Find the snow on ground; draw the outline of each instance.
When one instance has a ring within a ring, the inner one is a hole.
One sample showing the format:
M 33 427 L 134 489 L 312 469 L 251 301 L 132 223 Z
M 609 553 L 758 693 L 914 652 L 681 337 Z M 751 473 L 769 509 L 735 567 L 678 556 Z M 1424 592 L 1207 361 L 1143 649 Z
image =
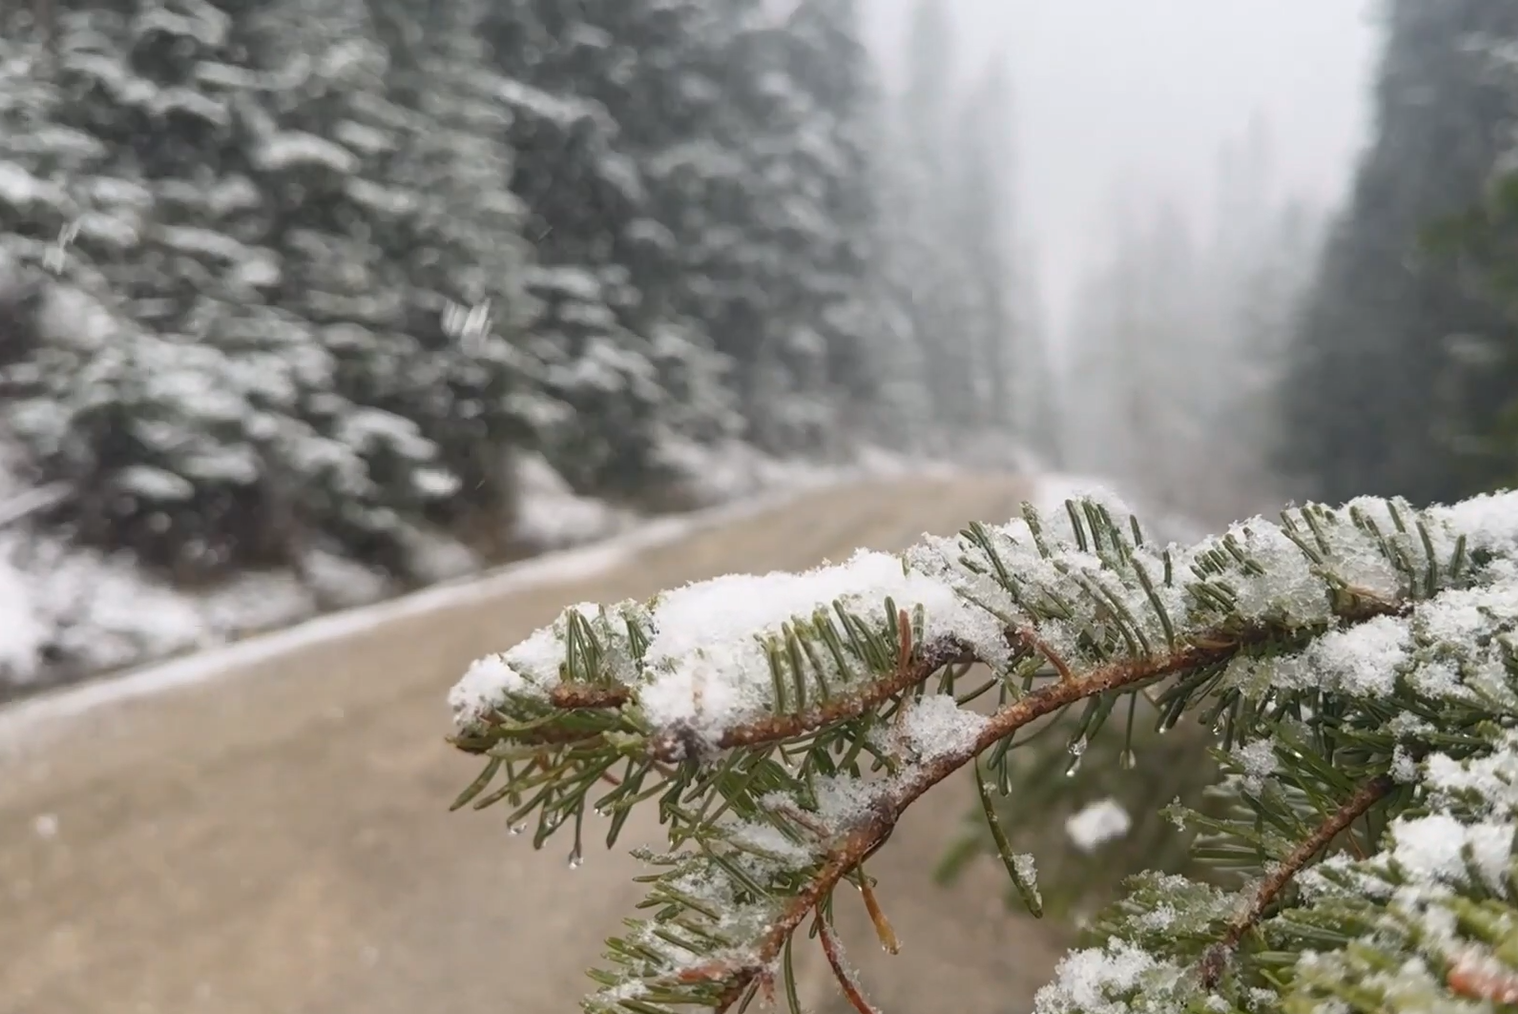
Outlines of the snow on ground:
M 522 496 L 517 524 L 517 534 L 522 541 L 545 550 L 559 548 L 609 536 L 632 526 L 638 520 L 633 514 L 611 507 L 600 501 L 577 495 L 546 459 L 536 454 L 525 456 L 518 461 L 518 473 Z
M 217 588 L 187 594 L 142 574 L 127 557 L 76 548 L 29 533 L 23 516 L 49 502 L 49 497 L 13 487 L 0 490 L 0 699 L 40 691 L 46 683 L 63 683 L 212 649 L 330 613 L 390 600 L 399 590 L 386 576 L 332 554 L 316 552 L 303 563 L 301 576 L 286 572 L 248 574 Z M 297 636 L 333 636 L 395 616 L 386 609 L 443 608 L 459 594 L 499 590 L 492 582 L 581 577 L 607 569 L 643 548 L 676 540 L 691 530 L 774 504 L 776 494 L 783 498 L 863 476 L 948 475 L 955 468 L 868 448 L 847 467 L 776 461 L 743 445 L 712 449 L 678 448 L 680 468 L 699 481 L 698 502 L 715 505 L 694 513 L 650 520 L 575 494 L 545 460 L 531 456 L 521 462 L 522 501 L 516 536 L 523 545 L 553 554 L 502 570 L 475 585 L 483 564 L 468 549 L 447 538 L 418 532 L 413 554 L 419 572 L 438 589 L 380 607 L 380 613 L 328 618 Z M 1033 500 L 1042 509 L 1058 508 L 1066 497 L 1108 487 L 1098 478 L 1049 472 L 1040 479 Z M 175 663 L 142 687 L 164 678 L 171 685 L 207 666 L 234 665 L 238 657 L 216 653 Z M 1191 540 L 1196 526 L 1151 516 L 1139 509 L 1140 516 L 1159 539 Z M 567 554 L 555 551 L 597 542 L 591 550 Z M 105 698 L 132 691 L 89 688 Z
M 727 503 L 686 514 L 644 520 L 574 495 L 544 461 L 529 461 L 524 468 L 520 537 L 552 551 L 481 575 L 468 551 L 443 539 L 418 546 L 438 582 L 426 590 L 396 598 L 388 580 L 345 559 L 317 555 L 307 562 L 303 581 L 288 573 L 248 575 L 212 592 L 183 593 L 142 575 L 129 561 L 33 538 L 0 527 L 0 698 L 47 677 L 69 681 L 95 674 L 146 665 L 136 671 L 39 696 L 0 709 L 0 744 L 23 727 L 227 674 L 254 662 L 348 636 L 405 617 L 444 611 L 460 603 L 532 587 L 582 579 L 603 573 L 645 550 L 772 509 L 809 490 L 872 476 L 952 473 L 951 468 L 914 461 L 882 451 L 868 451 L 847 466 L 789 465 L 748 452 L 744 468 L 714 469 L 707 488 L 713 497 L 725 491 Z M 46 655 L 78 655 L 75 670 L 46 672 Z
M 955 472 L 955 467 L 900 455 L 878 448 L 862 448 L 849 466 L 802 461 L 776 459 L 738 440 L 709 446 L 682 441 L 669 443 L 663 450 L 664 461 L 677 472 L 686 492 L 697 505 L 708 506 L 730 502 L 776 488 L 801 489 L 829 485 L 842 475 L 902 476 L 908 474 L 941 476 Z

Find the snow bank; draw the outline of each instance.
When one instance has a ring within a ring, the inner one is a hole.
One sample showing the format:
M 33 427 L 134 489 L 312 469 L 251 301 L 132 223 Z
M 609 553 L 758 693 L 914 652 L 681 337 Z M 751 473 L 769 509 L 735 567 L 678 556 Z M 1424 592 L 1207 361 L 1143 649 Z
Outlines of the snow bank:
M 555 549 L 596 540 L 630 528 L 638 519 L 629 512 L 617 510 L 600 501 L 577 495 L 553 467 L 540 455 L 527 455 L 518 460 L 518 476 L 521 492 L 516 535 L 522 543 L 541 549 Z
M 873 447 L 862 448 L 847 464 L 831 464 L 775 458 L 739 441 L 705 445 L 673 440 L 662 449 L 664 463 L 676 472 L 687 495 L 700 507 L 730 502 L 771 489 L 805 489 L 826 486 L 848 478 L 901 476 L 912 475 L 940 478 L 963 472 L 963 468 L 932 460 L 924 460 Z
M 421 592 L 377 602 L 394 591 L 384 578 L 337 557 L 310 560 L 305 582 L 288 575 L 250 575 L 212 593 L 184 594 L 143 576 L 128 562 L 51 543 L 32 543 L 30 554 L 17 551 L 20 539 L 0 542 L 0 691 L 38 679 L 41 657 L 51 652 L 82 652 L 79 670 L 63 676 L 76 678 L 180 655 L 187 656 L 0 709 L 0 743 L 37 723 L 75 716 L 102 706 L 228 675 L 256 662 L 358 634 L 401 618 L 441 612 L 466 603 L 539 586 L 578 581 L 604 573 L 646 550 L 676 542 L 697 531 L 718 527 L 778 508 L 811 490 L 876 476 L 951 472 L 941 466 L 923 466 L 884 452 L 870 452 L 845 467 L 781 466 L 766 471 L 769 491 L 687 514 L 642 520 L 574 495 L 545 463 L 528 462 L 523 479 L 522 537 L 588 543 L 577 548 L 562 548 L 482 575 L 448 553 L 468 552 L 443 542 L 426 550 L 438 557 L 439 582 Z M 323 603 L 345 592 L 370 603 L 319 617 Z

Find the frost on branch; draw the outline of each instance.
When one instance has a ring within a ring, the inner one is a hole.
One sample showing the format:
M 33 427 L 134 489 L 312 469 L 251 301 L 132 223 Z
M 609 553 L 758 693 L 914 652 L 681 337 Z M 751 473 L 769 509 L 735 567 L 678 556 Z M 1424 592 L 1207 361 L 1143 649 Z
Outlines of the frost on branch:
M 1099 921 L 1096 945 L 1072 954 L 1038 1000 L 1040 1012 L 1410 1010 L 1483 1010 L 1518 999 L 1518 915 L 1507 901 L 1513 823 L 1514 627 L 1518 620 L 1518 497 L 1506 494 L 1423 511 L 1382 499 L 1287 510 L 1276 523 L 1257 518 L 1190 548 L 1154 546 L 1117 503 L 1071 500 L 1063 511 L 925 540 L 902 556 L 868 553 L 806 573 L 724 577 L 667 592 L 647 602 L 575 606 L 520 645 L 474 664 L 452 692 L 457 747 L 486 757 L 485 769 L 455 805 L 506 805 L 514 830 L 535 820 L 535 845 L 568 828 L 570 862 L 580 861 L 587 810 L 609 817 L 609 847 L 635 805 L 657 806 L 668 840 L 637 852 L 649 865 L 646 915 L 613 939 L 586 1010 L 642 1014 L 702 1006 L 725 1010 L 789 987 L 793 935 L 806 925 L 834 960 L 833 889 L 854 883 L 888 950 L 896 940 L 866 868 L 906 807 L 957 771 L 977 782 L 990 836 L 1018 893 L 1036 915 L 1042 907 L 1033 858 L 1013 848 L 1007 825 L 1020 817 L 1012 763 L 1036 734 L 1029 724 L 1071 709 L 1075 758 L 1099 737 L 1131 735 L 1138 702 L 1162 729 L 1195 712 L 1216 735 L 1224 808 L 1172 814 L 1198 831 L 1197 852 L 1220 872 L 1206 882 L 1144 874 Z M 863 987 L 835 960 L 842 989 L 857 1009 L 870 1010 Z M 1094 841 L 1119 832 L 1073 827 Z

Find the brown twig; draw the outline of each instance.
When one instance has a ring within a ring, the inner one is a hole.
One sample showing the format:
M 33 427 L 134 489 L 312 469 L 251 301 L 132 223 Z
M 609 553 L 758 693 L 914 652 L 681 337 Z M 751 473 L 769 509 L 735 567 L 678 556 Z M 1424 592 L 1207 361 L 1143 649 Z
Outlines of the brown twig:
M 842 949 L 819 907 L 816 912 L 819 936 L 824 954 L 838 981 L 845 997 L 858 1014 L 879 1014 L 863 995 L 862 990 L 853 972 L 847 968 L 843 961 Z
M 549 692 L 549 700 L 554 707 L 566 710 L 614 709 L 623 706 L 632 698 L 628 688 L 620 686 L 602 686 L 562 683 L 553 687 Z
M 1062 657 L 1057 653 L 1030 628 L 1024 628 L 1017 631 L 1016 639 L 1034 650 L 1045 658 L 1056 671 L 1061 681 L 1070 681 L 1077 678 Z
M 726 729 L 715 744 L 718 749 L 728 749 L 794 739 L 808 732 L 830 724 L 859 717 L 878 707 L 892 697 L 927 679 L 946 665 L 977 661 L 976 657 L 968 647 L 953 639 L 943 639 L 926 647 L 921 657 L 913 664 L 899 667 L 889 675 L 853 693 L 839 695 L 818 707 L 795 713 L 770 716 Z M 668 729 L 650 739 L 648 750 L 651 756 L 664 761 L 676 761 L 690 756 L 689 737 L 679 729 Z
M 1306 839 L 1299 844 L 1257 887 L 1247 907 L 1230 922 L 1223 938 L 1209 948 L 1199 963 L 1203 982 L 1209 989 L 1217 985 L 1231 956 L 1246 933 L 1257 925 L 1270 905 L 1304 868 L 1338 836 L 1392 790 L 1395 783 L 1391 777 L 1383 775 L 1368 780 Z
M 1453 962 L 1446 975 L 1446 984 L 1456 995 L 1480 1001 L 1508 1004 L 1518 1003 L 1518 976 L 1490 955 L 1480 955 L 1472 952 L 1463 954 Z
M 482 754 L 504 743 L 525 748 L 563 746 L 595 746 L 601 744 L 604 734 L 599 731 L 589 731 L 548 725 L 541 727 L 497 732 L 494 737 L 477 735 L 461 735 L 448 737 L 446 741 L 463 753 Z
M 882 909 L 868 878 L 860 868 L 861 877 L 859 887 L 864 904 L 883 948 L 888 953 L 894 955 L 900 952 L 900 943 L 889 920 Z

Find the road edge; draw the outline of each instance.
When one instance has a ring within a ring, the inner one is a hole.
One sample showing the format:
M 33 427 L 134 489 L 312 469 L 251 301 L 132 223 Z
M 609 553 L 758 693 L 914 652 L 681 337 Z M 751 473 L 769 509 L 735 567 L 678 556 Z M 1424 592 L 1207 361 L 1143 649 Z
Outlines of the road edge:
M 690 536 L 793 506 L 809 496 L 890 477 L 870 471 L 849 469 L 731 503 L 652 520 L 603 539 L 575 547 L 552 551 L 477 574 L 454 579 L 383 601 L 323 614 L 295 624 L 183 656 L 148 663 L 89 681 L 40 693 L 0 707 L 0 745 L 42 724 L 76 717 L 107 705 L 155 695 L 233 675 L 257 664 L 316 645 L 330 643 L 391 622 L 443 612 L 475 599 L 586 580 L 605 573 L 647 551 L 672 545 Z M 928 469 L 934 479 L 950 479 L 962 471 L 939 466 Z

